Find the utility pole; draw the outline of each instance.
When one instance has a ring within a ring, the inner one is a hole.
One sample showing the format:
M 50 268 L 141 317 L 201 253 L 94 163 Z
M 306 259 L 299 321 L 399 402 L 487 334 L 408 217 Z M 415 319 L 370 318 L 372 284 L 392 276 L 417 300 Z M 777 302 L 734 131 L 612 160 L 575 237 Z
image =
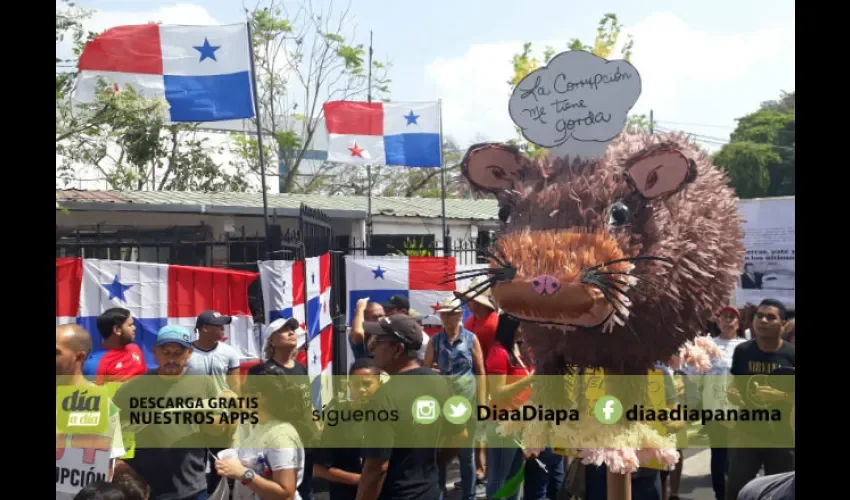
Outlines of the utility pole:
M 649 131 L 651 135 L 654 135 L 654 114 L 653 110 L 650 110 L 649 115 Z

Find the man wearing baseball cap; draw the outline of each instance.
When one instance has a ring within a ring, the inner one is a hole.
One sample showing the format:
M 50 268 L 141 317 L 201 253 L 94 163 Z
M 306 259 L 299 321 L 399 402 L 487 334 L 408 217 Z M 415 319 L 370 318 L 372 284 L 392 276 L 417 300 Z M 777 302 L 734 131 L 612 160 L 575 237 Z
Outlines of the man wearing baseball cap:
M 382 306 L 386 316 L 397 314 L 402 314 L 407 315 L 410 309 L 410 303 L 407 297 L 397 294 L 391 296 Z
M 204 375 L 213 376 L 220 390 L 229 389 L 239 392 L 240 379 L 239 375 L 241 355 L 236 349 L 222 341 L 225 334 L 225 326 L 232 324 L 232 317 L 223 315 L 217 312 L 209 310 L 203 312 L 197 317 L 196 324 L 197 339 L 192 343 L 193 351 L 188 363 L 188 373 L 194 375 Z
M 437 500 L 443 494 L 438 484 L 437 451 L 444 444 L 449 454 L 457 447 L 443 441 L 465 435 L 465 425 L 455 425 L 444 419 L 425 425 L 417 425 L 413 419 L 414 401 L 424 394 L 435 398 L 441 408 L 452 394 L 448 383 L 429 368 L 420 366 L 418 354 L 423 342 L 422 328 L 415 319 L 403 314 L 395 314 L 364 324 L 364 330 L 371 338 L 370 347 L 376 366 L 392 376 L 373 396 L 370 406 L 376 413 L 399 414 L 399 419 L 379 426 L 367 426 L 363 452 L 364 462 L 356 498 L 387 500 Z M 415 436 L 418 442 L 432 447 L 404 448 L 395 441 L 396 437 L 402 441 L 408 436 Z M 430 375 L 411 380 L 405 375 Z
M 150 485 L 150 500 L 194 499 L 207 491 L 206 464 L 206 448 L 183 448 L 169 447 L 180 441 L 195 436 L 199 430 L 193 425 L 165 425 L 151 424 L 136 432 L 136 441 L 139 445 L 135 450 L 135 455 L 128 465 Z M 205 377 L 186 377 L 188 361 L 193 354 L 190 331 L 178 325 L 168 325 L 159 330 L 153 351 L 158 367 L 146 376 L 137 377 L 127 382 L 116 392 L 113 401 L 121 410 L 122 424 L 129 424 L 130 412 L 139 412 L 129 403 L 139 397 L 160 399 L 177 398 L 208 398 L 217 396 L 214 384 Z M 157 412 L 156 408 L 142 411 Z M 159 447 L 149 447 L 154 442 Z
M 232 324 L 232 317 L 223 315 L 215 311 L 208 310 L 201 313 L 196 320 L 197 339 L 192 343 L 193 351 L 188 361 L 188 374 L 195 375 L 211 376 L 218 392 L 229 389 L 239 393 L 241 382 L 240 372 L 241 355 L 235 348 L 223 342 L 226 326 Z M 207 476 L 208 490 L 210 494 L 214 491 L 220 481 L 220 477 L 211 466 Z M 218 429 L 222 436 L 222 441 L 226 442 L 229 428 L 222 426 Z M 222 449 L 210 448 L 210 452 L 215 456 Z

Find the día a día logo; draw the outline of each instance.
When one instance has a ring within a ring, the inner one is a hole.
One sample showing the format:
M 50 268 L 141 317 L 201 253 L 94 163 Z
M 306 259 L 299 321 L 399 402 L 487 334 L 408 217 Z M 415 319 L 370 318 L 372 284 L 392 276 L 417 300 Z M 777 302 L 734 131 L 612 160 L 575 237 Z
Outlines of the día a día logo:
M 108 427 L 108 418 L 109 396 L 106 388 L 101 386 L 57 386 L 57 431 L 66 434 L 102 434 L 106 432 Z

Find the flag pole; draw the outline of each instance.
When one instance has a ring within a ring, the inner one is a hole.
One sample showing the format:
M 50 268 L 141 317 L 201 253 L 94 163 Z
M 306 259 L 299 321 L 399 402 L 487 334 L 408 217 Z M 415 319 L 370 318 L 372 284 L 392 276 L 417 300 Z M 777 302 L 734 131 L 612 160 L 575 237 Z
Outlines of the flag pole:
M 444 159 L 443 144 L 442 102 L 442 99 L 438 99 L 439 119 L 440 162 L 441 178 L 441 193 L 442 215 L 443 250 L 443 256 L 450 256 L 452 252 L 450 237 L 447 226 L 446 215 L 446 185 Z
M 364 254 L 368 256 L 371 243 L 372 231 L 372 187 L 371 164 L 366 164 L 367 176 L 367 185 L 368 189 L 367 196 L 367 209 L 366 232 L 366 238 Z M 368 56 L 368 68 L 367 91 L 367 100 L 371 105 L 372 99 L 371 89 L 372 79 L 372 68 L 373 46 L 373 33 L 370 29 L 370 40 Z
M 253 102 L 255 110 L 255 118 L 257 126 L 257 138 L 259 157 L 258 161 L 259 165 L 261 181 L 263 210 L 264 226 L 264 236 L 266 247 L 266 253 L 268 257 L 272 245 L 270 245 L 268 240 L 270 231 L 269 227 L 267 187 L 265 170 L 266 170 L 260 109 L 258 98 L 258 91 L 251 23 L 249 20 L 246 24 L 248 37 L 251 75 L 253 95 Z

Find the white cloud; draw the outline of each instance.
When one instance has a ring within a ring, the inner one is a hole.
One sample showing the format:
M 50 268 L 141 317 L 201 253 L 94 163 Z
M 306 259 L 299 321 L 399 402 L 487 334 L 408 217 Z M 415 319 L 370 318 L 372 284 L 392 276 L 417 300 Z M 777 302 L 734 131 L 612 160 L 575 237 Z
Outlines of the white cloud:
M 794 90 L 795 18 L 747 33 L 722 34 L 696 30 L 674 14 L 654 13 L 627 30 L 634 38 L 633 63 L 642 76 L 643 91 L 633 111 L 646 114 L 652 108 L 657 120 L 664 121 L 722 125 L 730 129 L 688 126 L 688 132 L 726 138 L 734 125 L 734 119 L 754 110 L 761 101 L 778 97 L 780 90 Z M 460 57 L 434 59 L 426 69 L 437 94 L 443 98 L 444 130 L 464 144 L 479 135 L 494 140 L 504 140 L 514 136 L 514 126 L 508 114 L 509 87 L 506 82 L 511 76 L 511 57 L 522 48 L 522 41 L 505 41 L 496 43 L 473 45 Z M 566 47 L 566 41 L 533 41 L 533 46 L 542 50 L 543 46 Z

